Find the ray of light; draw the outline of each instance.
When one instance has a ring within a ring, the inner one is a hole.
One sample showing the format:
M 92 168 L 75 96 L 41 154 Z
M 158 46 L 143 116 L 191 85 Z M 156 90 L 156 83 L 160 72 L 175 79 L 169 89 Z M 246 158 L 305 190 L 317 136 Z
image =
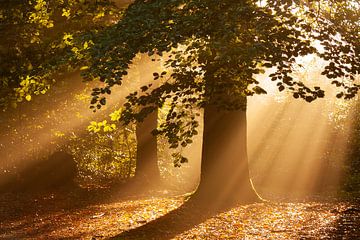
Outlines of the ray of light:
M 62 135 L 77 134 L 84 131 L 91 120 L 104 116 L 114 110 L 115 106 L 119 107 L 123 104 L 127 95 L 143 85 L 152 82 L 152 73 L 150 68 L 146 74 L 150 76 L 145 79 L 139 79 L 137 72 L 130 70 L 128 76 L 124 81 L 123 86 L 114 88 L 110 97 L 108 97 L 107 105 L 100 111 L 93 113 L 89 108 L 89 97 L 91 92 L 91 88 L 100 84 L 93 82 L 87 84 L 83 84 L 78 72 L 67 75 L 61 79 L 51 92 L 51 98 L 47 95 L 41 96 L 34 98 L 32 102 L 20 107 L 16 116 L 20 116 L 20 119 L 13 119 L 7 115 L 9 127 L 2 126 L 2 135 L 0 138 L 0 152 L 2 156 L 0 167 L 4 172 L 16 170 L 21 171 L 30 167 L 51 153 L 55 148 L 67 145 L 67 141 Z M 0 182 L 6 182 L 8 175 L 0 178 Z M 142 68 L 141 64 L 137 63 Z
M 250 120 L 248 130 L 250 163 L 252 176 L 256 187 L 269 196 L 279 193 L 283 195 L 304 196 L 319 193 L 327 189 L 335 189 L 340 180 L 342 167 L 346 159 L 348 139 L 351 133 L 351 128 L 349 110 L 356 100 L 352 101 L 337 100 L 333 97 L 337 90 L 329 87 L 324 87 L 328 97 L 320 99 L 310 104 L 286 97 L 276 102 L 276 95 L 270 87 L 270 94 L 263 96 L 257 96 L 249 98 L 248 116 Z M 313 67 L 301 73 L 301 77 L 312 85 L 326 84 L 325 79 L 320 78 L 319 67 Z M 314 66 L 315 58 L 304 59 L 303 64 Z M 316 84 L 312 79 L 319 79 Z M 336 130 L 337 127 L 341 127 L 341 131 Z

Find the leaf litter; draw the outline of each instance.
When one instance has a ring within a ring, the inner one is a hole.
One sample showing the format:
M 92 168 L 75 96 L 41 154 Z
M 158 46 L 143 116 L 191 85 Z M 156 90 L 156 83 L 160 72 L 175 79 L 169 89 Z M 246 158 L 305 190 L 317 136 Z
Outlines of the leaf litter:
M 114 199 L 106 192 L 80 194 L 68 192 L 56 192 L 54 193 L 32 194 L 28 195 L 4 194 L 0 195 L 0 239 L 105 239 L 116 236 L 125 232 L 130 236 L 132 231 L 153 221 L 180 207 L 184 202 L 184 198 L 180 196 L 137 197 Z M 176 240 L 189 239 L 360 239 L 360 205 L 355 203 L 341 202 L 269 203 L 265 202 L 238 206 L 224 212 L 208 217 L 203 221 L 188 228 L 175 236 L 171 232 L 174 225 L 186 224 L 187 218 L 181 221 L 171 222 L 160 231 L 161 235 L 148 228 L 143 230 L 142 235 L 149 239 L 172 239 Z M 192 218 L 198 217 L 198 213 L 194 211 Z

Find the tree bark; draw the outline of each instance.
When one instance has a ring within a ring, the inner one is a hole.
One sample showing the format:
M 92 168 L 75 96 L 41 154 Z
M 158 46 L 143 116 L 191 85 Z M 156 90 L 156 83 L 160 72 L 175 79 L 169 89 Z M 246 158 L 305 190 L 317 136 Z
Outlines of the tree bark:
M 250 179 L 249 172 L 247 153 L 246 114 L 246 110 L 232 110 L 234 111 L 221 110 L 213 106 L 206 106 L 204 114 L 204 128 L 201 172 L 200 183 L 194 195 L 194 199 L 201 202 L 201 204 L 213 209 L 216 208 L 222 208 L 234 205 L 240 203 L 247 203 L 260 200 L 260 199 L 253 187 Z
M 137 123 L 136 129 L 137 147 L 136 162 L 135 179 L 143 183 L 148 184 L 155 184 L 159 183 L 160 179 L 160 172 L 158 167 L 157 146 L 157 141 L 156 137 L 152 135 L 151 131 L 157 127 L 157 121 L 158 111 L 154 111 L 145 118 L 143 122 Z

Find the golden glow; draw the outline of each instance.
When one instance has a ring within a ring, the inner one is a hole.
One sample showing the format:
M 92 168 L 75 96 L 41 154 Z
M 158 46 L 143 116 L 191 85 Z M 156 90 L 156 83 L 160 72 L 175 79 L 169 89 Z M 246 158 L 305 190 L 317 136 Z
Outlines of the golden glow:
M 260 96 L 255 96 L 248 99 L 248 149 L 251 173 L 256 188 L 267 197 L 280 196 L 302 197 L 320 194 L 325 191 L 334 193 L 341 179 L 342 167 L 347 156 L 347 144 L 351 131 L 351 114 L 350 110 L 356 100 L 349 101 L 336 99 L 336 87 L 329 86 L 331 81 L 320 75 L 320 70 L 324 63 L 313 57 L 300 59 L 304 67 L 299 69 L 295 76 L 305 83 L 311 86 L 321 86 L 325 91 L 326 97 L 310 103 L 300 99 L 294 99 L 290 94 L 277 92 L 275 85 L 265 79 L 260 80 L 269 94 Z
M 45 95 L 33 99 L 32 102 L 26 103 L 18 109 L 20 118 L 9 121 L 9 127 L 3 131 L 4 135 L 0 137 L 0 152 L 2 156 L 0 168 L 3 171 L 7 171 L 11 172 L 15 169 L 7 169 L 14 166 L 17 168 L 16 172 L 26 169 L 37 163 L 43 157 L 49 156 L 55 149 L 66 145 L 68 140 L 65 136 L 77 135 L 79 133 L 85 131 L 91 120 L 100 116 L 106 117 L 109 113 L 123 104 L 127 95 L 131 92 L 138 90 L 140 86 L 153 82 L 152 72 L 155 69 L 148 66 L 141 78 L 139 75 L 139 68 L 144 68 L 143 62 L 151 63 L 150 58 L 144 55 L 137 58 L 136 62 L 129 71 L 129 73 L 121 87 L 115 86 L 112 90 L 112 94 L 107 96 L 107 104 L 100 110 L 94 113 L 89 108 L 91 89 L 96 86 L 99 86 L 99 82 L 83 83 L 79 73 L 75 73 L 69 74 L 64 77 L 50 90 L 51 96 Z M 0 184 L 7 181 L 6 176 L 0 178 Z
M 351 127 L 346 118 L 352 103 L 341 100 L 334 100 L 334 88 L 326 87 L 327 98 L 318 100 L 312 103 L 307 103 L 301 100 L 296 100 L 284 93 L 278 94 L 275 84 L 265 80 L 261 80 L 262 86 L 268 91 L 267 95 L 248 97 L 248 139 L 247 143 L 251 174 L 254 183 L 259 192 L 271 195 L 276 193 L 294 195 L 306 195 L 322 191 L 326 185 L 335 187 L 341 176 L 341 165 L 345 157 L 344 152 Z M 9 136 L 12 140 L 28 134 L 30 140 L 26 142 L 17 141 L 11 142 L 12 148 L 2 150 L 3 156 L 12 156 L 9 160 L 25 168 L 35 163 L 29 156 L 40 156 L 47 153 L 55 145 L 67 144 L 62 135 L 77 131 L 89 122 L 99 111 L 94 115 L 88 108 L 86 98 L 81 108 L 77 108 L 75 113 L 67 110 L 66 106 L 72 97 L 80 98 L 80 92 L 85 96 L 90 93 L 90 88 L 82 93 L 83 86 L 78 75 L 72 75 L 73 91 L 57 95 L 52 102 L 46 105 L 42 105 L 35 117 L 27 121 L 18 121 L 19 130 L 9 129 L 9 135 L 0 138 L 0 142 L 7 147 Z M 139 55 L 138 62 L 131 67 L 129 76 L 124 80 L 125 85 L 114 88 L 111 96 L 104 111 L 111 111 L 115 105 L 120 106 L 123 102 L 126 95 L 141 86 L 152 82 L 152 73 L 156 67 L 145 66 L 151 61 Z M 174 172 L 184 176 L 184 182 L 179 183 L 184 189 L 189 190 L 193 189 L 199 180 L 201 152 L 201 128 L 193 144 L 184 150 L 184 155 L 188 157 L 190 162 Z M 320 85 L 329 81 L 320 77 L 319 69 L 323 63 L 318 63 L 316 59 L 310 57 L 301 59 L 303 65 L 319 66 L 310 68 L 300 68 L 296 75 L 311 85 Z M 223 187 L 223 195 L 219 194 L 219 203 L 238 184 L 235 178 L 229 185 Z M 234 146 L 222 146 L 223 158 L 231 157 Z M 61 119 L 50 126 L 45 125 L 53 115 Z M 236 144 L 238 138 L 235 134 L 226 136 Z M 21 125 L 33 126 L 33 129 L 20 128 Z M 170 158 L 167 167 L 173 166 Z M 146 72 L 139 76 L 140 71 Z M 132 81 L 141 78 L 138 82 Z
M 324 232 L 320 232 L 328 229 L 328 232 L 339 217 L 329 211 L 329 207 L 320 206 L 313 203 L 303 204 L 297 204 L 254 204 L 238 207 L 216 215 L 180 234 L 173 238 L 174 240 L 181 239 L 264 239 L 301 239 L 305 237 L 314 238 L 318 238 L 323 237 Z

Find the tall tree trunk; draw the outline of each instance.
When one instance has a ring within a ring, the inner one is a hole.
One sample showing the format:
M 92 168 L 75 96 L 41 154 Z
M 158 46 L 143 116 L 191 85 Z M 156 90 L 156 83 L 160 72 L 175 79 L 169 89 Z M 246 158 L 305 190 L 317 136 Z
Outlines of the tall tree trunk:
M 135 179 L 142 183 L 149 184 L 155 184 L 159 183 L 160 179 L 160 172 L 158 167 L 157 148 L 157 141 L 156 137 L 152 135 L 151 131 L 157 127 L 157 121 L 158 111 L 154 111 L 145 118 L 143 122 L 137 123 L 136 129 L 137 147 L 136 162 Z
M 206 106 L 204 114 L 204 129 L 202 155 L 202 162 L 200 184 L 193 198 L 210 208 L 222 208 L 239 203 L 253 202 L 260 199 L 253 187 L 249 175 L 248 159 L 247 157 L 246 110 L 235 110 L 233 111 L 221 110 L 213 106 Z
M 134 181 L 142 185 L 150 186 L 156 186 L 160 181 L 160 172 L 158 167 L 157 146 L 157 141 L 156 137 L 152 135 L 151 131 L 157 128 L 158 109 L 148 115 L 143 122 L 138 122 L 136 126 L 136 136 L 137 144 L 136 163 L 135 176 Z M 141 85 L 146 85 L 153 80 L 153 72 L 158 71 L 159 65 L 158 63 L 152 62 L 150 58 L 145 54 L 143 54 L 136 65 L 137 70 L 139 75 L 139 81 Z M 156 87 L 156 83 L 154 83 L 153 87 Z

